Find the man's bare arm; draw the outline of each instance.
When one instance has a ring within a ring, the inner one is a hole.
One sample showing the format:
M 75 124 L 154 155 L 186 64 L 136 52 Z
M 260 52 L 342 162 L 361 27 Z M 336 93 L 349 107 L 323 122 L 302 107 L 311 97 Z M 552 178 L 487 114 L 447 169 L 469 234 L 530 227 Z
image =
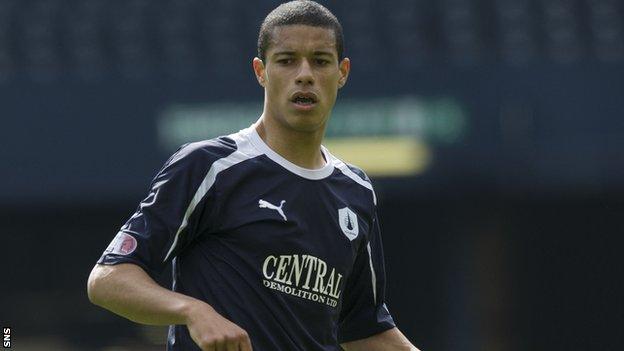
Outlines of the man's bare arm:
M 408 339 L 396 327 L 391 329 L 364 339 L 357 340 L 341 344 L 342 348 L 347 351 L 419 351 L 416 347 L 412 345 Z
M 247 333 L 235 324 L 221 316 L 207 303 L 191 297 L 165 289 L 159 285 L 139 266 L 133 264 L 101 265 L 97 264 L 93 269 L 89 277 L 87 285 L 88 296 L 91 302 L 137 323 L 153 325 L 187 325 L 192 338 L 203 350 L 238 349 L 245 351 L 251 351 L 251 345 Z
M 96 265 L 90 275 L 88 282 L 88 295 L 91 302 L 137 323 L 152 325 L 186 324 L 186 317 L 194 305 L 199 305 L 200 301 L 184 295 L 167 290 L 159 285 L 139 266 L 132 264 L 120 264 L 116 265 Z

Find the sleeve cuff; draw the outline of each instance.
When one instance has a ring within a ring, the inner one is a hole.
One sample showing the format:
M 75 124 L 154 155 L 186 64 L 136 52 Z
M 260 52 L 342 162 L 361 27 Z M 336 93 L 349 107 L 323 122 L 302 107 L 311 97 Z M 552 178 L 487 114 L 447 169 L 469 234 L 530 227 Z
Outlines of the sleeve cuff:
M 142 262 L 134 258 L 126 256 L 119 256 L 112 254 L 106 254 L 101 257 L 97 262 L 98 264 L 109 265 L 115 265 L 123 263 L 129 263 L 134 264 L 142 268 L 149 276 L 154 277 L 155 272 Z
M 375 324 L 374 326 L 370 326 L 359 328 L 354 328 L 350 330 L 344 330 L 339 332 L 338 339 L 339 343 L 343 343 L 358 340 L 367 338 L 391 329 L 395 327 L 395 324 L 391 321 L 383 321 L 385 322 Z
M 340 324 L 338 334 L 338 339 L 340 343 L 363 339 L 380 333 L 393 328 L 396 326 L 392 317 L 387 311 L 388 310 L 380 306 L 374 312 L 369 309 L 362 313 L 357 314 Z

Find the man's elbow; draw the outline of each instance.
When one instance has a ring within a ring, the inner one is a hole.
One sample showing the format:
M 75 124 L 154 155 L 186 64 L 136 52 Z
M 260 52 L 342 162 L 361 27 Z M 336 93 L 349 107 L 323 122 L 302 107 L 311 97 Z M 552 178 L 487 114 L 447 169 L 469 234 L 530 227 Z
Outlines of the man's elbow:
M 105 266 L 97 264 L 92 270 L 88 278 L 87 283 L 87 293 L 89 301 L 94 304 L 100 306 L 102 305 L 102 298 L 103 282 L 106 277 Z

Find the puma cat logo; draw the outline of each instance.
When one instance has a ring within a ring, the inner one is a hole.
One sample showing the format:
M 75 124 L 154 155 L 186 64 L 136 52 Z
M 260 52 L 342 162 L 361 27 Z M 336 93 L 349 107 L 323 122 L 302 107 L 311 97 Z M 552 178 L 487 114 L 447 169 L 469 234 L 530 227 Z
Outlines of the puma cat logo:
M 284 213 L 282 209 L 283 205 L 287 202 L 285 200 L 281 200 L 280 205 L 279 207 L 268 202 L 262 199 L 260 199 L 258 203 L 259 204 L 259 208 L 266 208 L 271 209 L 276 211 L 283 217 L 284 221 L 287 221 L 287 218 Z

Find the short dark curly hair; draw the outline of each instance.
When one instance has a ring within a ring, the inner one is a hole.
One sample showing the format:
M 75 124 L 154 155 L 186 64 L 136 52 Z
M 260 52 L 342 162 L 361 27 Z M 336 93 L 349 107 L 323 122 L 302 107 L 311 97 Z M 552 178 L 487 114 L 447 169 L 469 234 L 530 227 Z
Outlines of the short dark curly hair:
M 306 25 L 325 28 L 332 29 L 335 35 L 337 53 L 339 59 L 343 59 L 344 42 L 342 26 L 334 14 L 330 12 L 327 8 L 312 0 L 296 0 L 282 4 L 269 13 L 263 21 L 259 32 L 257 49 L 259 58 L 264 62 L 270 43 L 274 27 L 289 25 Z

